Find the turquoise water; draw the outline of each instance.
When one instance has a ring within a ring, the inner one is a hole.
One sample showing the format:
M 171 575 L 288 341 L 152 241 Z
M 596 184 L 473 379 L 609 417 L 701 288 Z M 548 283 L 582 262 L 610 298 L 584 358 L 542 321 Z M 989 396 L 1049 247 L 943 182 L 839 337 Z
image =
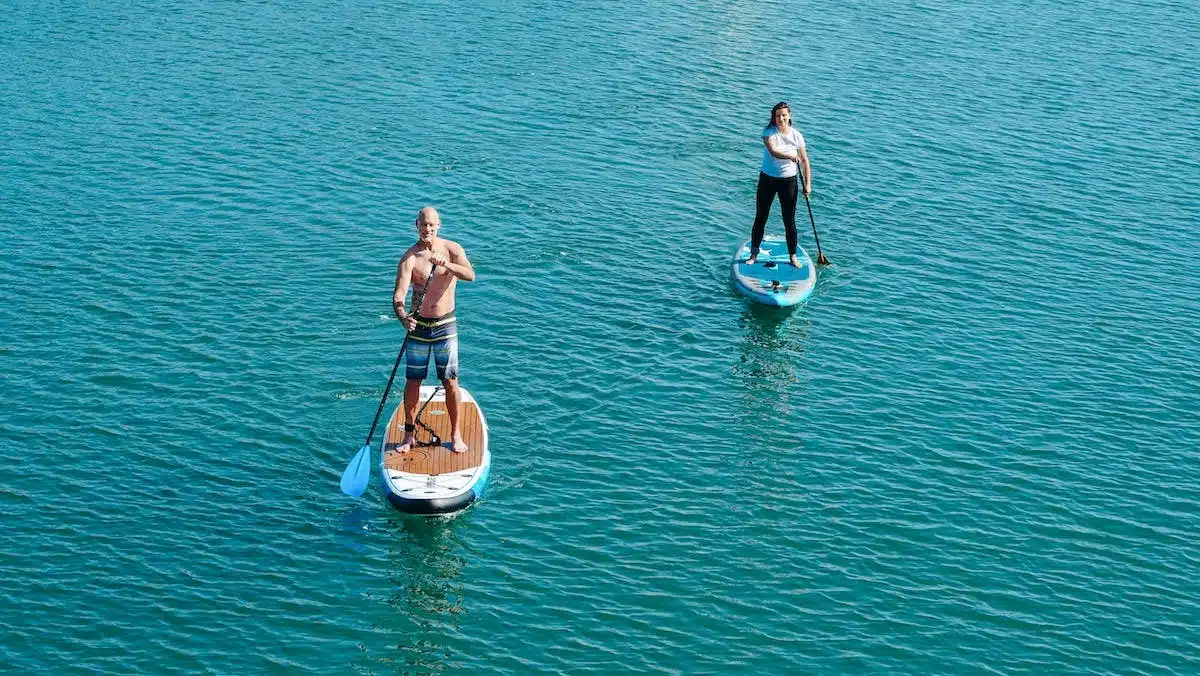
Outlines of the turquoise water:
M 366 3 L 10 4 L 0 25 L 0 455 L 0 670 L 15 673 L 1194 673 L 1200 670 L 1200 454 L 1199 19 L 1194 3 L 806 3 L 778 9 L 757 3 Z M 441 207 L 445 235 L 464 244 L 480 277 L 459 290 L 463 383 L 481 401 L 491 425 L 495 482 L 487 500 L 448 524 L 411 521 L 386 508 L 375 488 L 358 501 L 337 492 L 338 475 L 365 437 L 403 333 L 388 307 L 396 259 L 413 238 L 410 221 L 424 203 Z M 791 101 L 814 163 L 813 210 L 829 266 L 807 306 L 789 313 L 752 307 L 729 289 L 727 259 L 750 229 L 761 125 L 778 99 Z

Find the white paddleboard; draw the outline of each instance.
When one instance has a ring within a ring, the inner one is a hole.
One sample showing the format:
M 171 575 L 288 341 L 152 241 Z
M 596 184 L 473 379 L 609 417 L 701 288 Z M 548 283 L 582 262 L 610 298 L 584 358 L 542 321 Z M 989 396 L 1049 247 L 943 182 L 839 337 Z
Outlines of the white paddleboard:
M 455 453 L 449 448 L 450 426 L 444 390 L 440 386 L 424 385 L 420 388 L 419 418 L 428 428 L 418 424 L 416 434 L 418 443 L 403 453 L 396 450 L 403 438 L 403 403 L 396 408 L 387 426 L 381 461 L 382 484 L 387 499 L 397 509 L 407 513 L 426 516 L 450 515 L 462 511 L 482 497 L 488 483 L 491 461 L 486 420 L 477 402 L 465 388 L 460 387 L 460 430 L 468 446 L 467 453 Z M 435 434 L 443 441 L 439 445 L 431 443 Z

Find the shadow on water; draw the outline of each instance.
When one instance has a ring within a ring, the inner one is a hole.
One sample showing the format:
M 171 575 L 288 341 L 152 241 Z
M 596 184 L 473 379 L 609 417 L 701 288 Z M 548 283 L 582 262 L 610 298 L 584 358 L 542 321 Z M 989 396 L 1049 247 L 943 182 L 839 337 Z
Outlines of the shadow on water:
M 746 430 L 753 438 L 761 434 L 774 435 L 780 430 L 776 425 L 788 425 L 798 406 L 804 406 L 809 375 L 804 368 L 804 356 L 811 326 L 811 320 L 802 308 L 772 308 L 748 302 L 739 319 L 739 326 L 742 331 L 737 362 L 732 369 L 734 374 L 742 382 L 741 413 L 747 421 L 753 421 L 754 431 Z M 767 414 L 770 410 L 782 415 L 782 420 Z M 763 429 L 762 425 L 772 419 L 777 420 Z
M 747 391 L 781 391 L 790 390 L 801 383 L 799 365 L 803 357 L 811 323 L 804 312 L 795 308 L 774 308 L 748 302 L 739 319 L 739 326 L 742 330 L 742 337 L 739 343 L 739 359 L 732 371 L 742 379 Z
M 360 554 L 365 553 L 367 549 L 365 540 L 370 529 L 370 522 L 376 512 L 359 504 L 355 504 L 341 516 L 338 542 L 346 548 Z
M 731 369 L 741 387 L 733 402 L 734 434 L 740 441 L 736 464 L 749 472 L 738 479 L 752 485 L 763 480 L 762 471 L 777 453 L 796 446 L 795 430 L 800 418 L 796 413 L 807 403 L 808 375 L 804 367 L 804 358 L 812 320 L 802 308 L 773 308 L 748 302 L 737 321 L 742 334 L 738 343 L 737 361 Z
M 394 588 L 384 599 L 392 611 L 375 626 L 388 636 L 386 654 L 377 657 L 375 671 L 381 668 L 392 673 L 415 674 L 438 674 L 462 669 L 456 664 L 450 644 L 453 634 L 458 632 L 464 608 L 464 586 L 460 578 L 466 562 L 464 546 L 457 533 L 462 516 L 451 519 L 412 517 L 392 512 L 386 517 L 390 540 L 387 558 L 388 580 Z

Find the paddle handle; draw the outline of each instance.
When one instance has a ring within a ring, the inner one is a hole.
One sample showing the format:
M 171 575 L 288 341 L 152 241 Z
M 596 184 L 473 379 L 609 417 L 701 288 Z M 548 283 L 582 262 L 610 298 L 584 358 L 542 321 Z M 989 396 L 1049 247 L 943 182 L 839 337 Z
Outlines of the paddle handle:
M 393 383 L 407 346 L 408 336 L 407 332 L 390 375 L 371 427 L 364 445 L 369 446 L 384 408 Z M 414 313 L 419 311 L 437 268 L 437 266 L 433 265 L 425 285 L 418 296 L 414 297 Z

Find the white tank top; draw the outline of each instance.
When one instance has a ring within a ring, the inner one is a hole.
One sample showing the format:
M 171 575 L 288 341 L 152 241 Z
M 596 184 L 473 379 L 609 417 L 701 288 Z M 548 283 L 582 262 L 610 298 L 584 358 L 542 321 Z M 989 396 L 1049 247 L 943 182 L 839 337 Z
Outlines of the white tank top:
M 786 135 L 779 132 L 775 125 L 771 125 L 764 130 L 762 134 L 763 141 L 774 136 L 776 148 L 785 153 L 794 153 L 801 149 L 805 148 L 805 142 L 801 133 L 793 126 Z M 767 175 L 779 178 L 787 178 L 797 175 L 798 167 L 796 162 L 775 157 L 764 144 L 761 171 Z

